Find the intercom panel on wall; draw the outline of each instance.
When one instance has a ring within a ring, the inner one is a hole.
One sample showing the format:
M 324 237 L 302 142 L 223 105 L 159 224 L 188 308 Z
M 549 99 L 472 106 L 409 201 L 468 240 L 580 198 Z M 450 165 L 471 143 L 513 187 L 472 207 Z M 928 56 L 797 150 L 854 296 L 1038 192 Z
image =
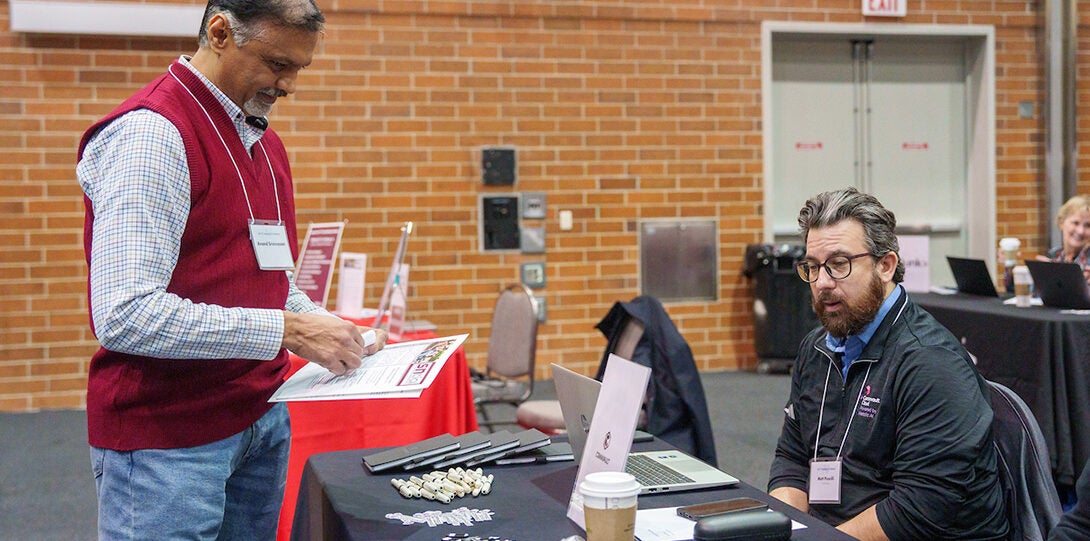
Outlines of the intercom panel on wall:
M 517 195 L 489 195 L 481 197 L 481 244 L 482 250 L 517 250 L 520 246 L 519 210 L 519 199 Z
M 516 152 L 513 147 L 487 147 L 482 149 L 481 162 L 482 183 L 487 186 L 514 186 L 517 178 Z

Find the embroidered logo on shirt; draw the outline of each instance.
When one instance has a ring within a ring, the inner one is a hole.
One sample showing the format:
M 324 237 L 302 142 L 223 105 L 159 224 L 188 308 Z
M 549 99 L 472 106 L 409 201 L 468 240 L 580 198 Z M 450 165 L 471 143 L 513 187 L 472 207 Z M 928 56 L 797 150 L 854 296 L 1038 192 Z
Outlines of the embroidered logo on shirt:
M 864 396 L 861 398 L 857 414 L 859 416 L 873 419 L 876 415 L 881 403 L 881 399 L 878 397 L 874 397 L 870 396 L 872 390 L 870 385 L 866 385 L 864 392 Z

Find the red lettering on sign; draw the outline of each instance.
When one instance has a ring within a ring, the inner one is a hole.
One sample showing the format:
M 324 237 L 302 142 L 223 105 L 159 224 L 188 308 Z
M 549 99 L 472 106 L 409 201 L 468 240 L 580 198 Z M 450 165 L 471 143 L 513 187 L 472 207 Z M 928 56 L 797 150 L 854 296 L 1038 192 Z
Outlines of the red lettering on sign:
M 902 0 L 864 0 L 863 5 L 863 15 L 892 16 L 904 16 L 906 12 L 905 7 Z

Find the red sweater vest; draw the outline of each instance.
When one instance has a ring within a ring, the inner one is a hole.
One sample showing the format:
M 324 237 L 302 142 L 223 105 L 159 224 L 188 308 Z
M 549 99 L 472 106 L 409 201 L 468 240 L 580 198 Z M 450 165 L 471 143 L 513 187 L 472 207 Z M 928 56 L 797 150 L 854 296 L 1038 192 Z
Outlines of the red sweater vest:
M 79 156 L 94 133 L 128 111 L 145 108 L 163 115 L 178 129 L 185 145 L 190 177 L 191 199 L 190 214 L 181 240 L 179 260 L 166 291 L 192 301 L 229 307 L 284 309 L 289 285 L 284 271 L 260 271 L 249 237 L 247 204 L 233 163 L 204 111 L 211 116 L 240 169 L 255 218 L 276 220 L 277 212 L 273 178 L 261 149 L 267 152 L 275 175 L 276 190 L 294 257 L 297 244 L 294 204 L 290 170 L 284 146 L 273 130 L 266 131 L 261 146 L 254 145 L 254 157 L 249 156 L 226 112 L 206 86 L 185 66 L 175 61 L 168 72 L 139 91 L 86 131 L 79 146 Z M 210 443 L 242 431 L 271 409 L 267 400 L 284 379 L 289 367 L 286 349 L 282 349 L 274 360 L 216 359 L 161 359 L 125 354 L 100 348 L 90 362 L 87 403 L 89 441 L 92 446 L 121 450 L 188 447 Z M 84 248 L 89 264 L 94 217 L 92 203 L 85 198 Z

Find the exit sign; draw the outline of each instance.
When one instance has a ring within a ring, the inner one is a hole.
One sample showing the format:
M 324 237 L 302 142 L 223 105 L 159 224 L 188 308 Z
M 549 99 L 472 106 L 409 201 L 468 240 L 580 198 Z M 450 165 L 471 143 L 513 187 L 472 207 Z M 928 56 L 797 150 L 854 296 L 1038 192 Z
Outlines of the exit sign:
M 862 0 L 862 15 L 867 16 L 906 17 L 906 4 L 908 0 Z

